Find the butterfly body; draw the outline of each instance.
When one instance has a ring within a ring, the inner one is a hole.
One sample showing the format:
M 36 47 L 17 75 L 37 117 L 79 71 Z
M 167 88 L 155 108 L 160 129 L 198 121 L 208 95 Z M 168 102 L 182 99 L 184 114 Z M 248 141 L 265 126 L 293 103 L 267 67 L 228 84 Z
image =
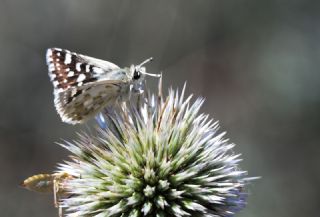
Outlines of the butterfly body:
M 143 81 L 146 74 L 158 77 L 160 76 L 146 73 L 143 64 L 151 60 L 151 58 L 139 65 L 135 66 L 133 65 L 129 68 L 122 68 L 110 62 L 83 55 L 68 51 L 68 50 L 56 48 L 49 48 L 46 57 L 49 71 L 49 75 L 54 87 L 54 102 L 58 113 L 63 121 L 72 124 L 82 123 L 94 116 L 106 106 L 111 106 L 118 101 L 124 101 L 129 99 L 131 93 L 143 93 Z

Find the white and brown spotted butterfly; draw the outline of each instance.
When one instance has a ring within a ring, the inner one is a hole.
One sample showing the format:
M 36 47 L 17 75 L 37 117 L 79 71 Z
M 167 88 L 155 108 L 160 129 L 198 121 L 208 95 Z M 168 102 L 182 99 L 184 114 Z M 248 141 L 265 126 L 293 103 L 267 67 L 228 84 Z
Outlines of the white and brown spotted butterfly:
M 129 99 L 131 93 L 143 93 L 143 81 L 146 75 L 160 77 L 160 75 L 147 73 L 143 65 L 152 60 L 152 57 L 146 60 L 137 66 L 131 65 L 131 68 L 121 68 L 110 62 L 83 55 L 68 51 L 68 50 L 56 48 L 51 48 L 47 50 L 46 56 L 49 73 L 49 75 L 54 87 L 54 103 L 57 111 L 64 122 L 71 124 L 83 123 L 101 111 L 104 107 L 111 106 L 118 100 L 123 101 Z

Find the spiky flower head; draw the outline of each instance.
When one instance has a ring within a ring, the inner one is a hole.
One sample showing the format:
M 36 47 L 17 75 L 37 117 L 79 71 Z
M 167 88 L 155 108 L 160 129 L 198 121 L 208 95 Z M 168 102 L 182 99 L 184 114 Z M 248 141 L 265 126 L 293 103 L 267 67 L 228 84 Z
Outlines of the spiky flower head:
M 62 145 L 72 153 L 72 160 L 59 165 L 59 172 L 68 173 L 77 178 L 65 181 L 64 190 L 68 191 L 70 196 L 61 200 L 61 206 L 66 209 L 66 216 L 93 216 L 97 217 L 122 216 L 154 216 L 158 217 L 173 216 L 203 216 L 222 217 L 231 216 L 243 207 L 245 200 L 244 188 L 247 183 L 246 173 L 238 168 L 239 156 L 232 152 L 233 145 L 223 138 L 225 133 L 218 133 L 218 123 L 208 119 L 208 115 L 198 113 L 204 99 L 198 99 L 191 103 L 191 96 L 184 99 L 184 88 L 180 96 L 178 91 L 170 90 L 167 98 L 163 98 L 161 94 L 146 97 L 139 105 L 126 104 L 119 111 L 107 112 L 104 117 L 108 120 L 105 126 L 98 128 L 97 136 L 87 135 L 81 135 L 79 141 L 67 142 Z

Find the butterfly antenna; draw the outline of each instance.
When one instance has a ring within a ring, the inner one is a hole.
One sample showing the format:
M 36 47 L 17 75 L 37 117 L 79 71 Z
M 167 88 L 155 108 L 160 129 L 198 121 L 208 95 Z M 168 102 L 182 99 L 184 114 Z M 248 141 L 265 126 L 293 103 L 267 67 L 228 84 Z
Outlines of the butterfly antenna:
M 152 61 L 153 59 L 153 57 L 151 57 L 147 59 L 137 66 L 139 67 L 139 68 L 147 63 Z M 146 75 L 148 75 L 154 77 L 159 77 L 157 78 L 161 77 L 161 74 L 155 74 L 144 72 L 140 72 Z
M 159 78 L 162 77 L 161 74 L 155 74 L 143 72 L 143 74 L 149 75 L 150 76 Z
M 153 57 L 151 57 L 147 59 L 137 66 L 140 67 L 146 64 L 147 63 L 152 61 L 153 59 Z

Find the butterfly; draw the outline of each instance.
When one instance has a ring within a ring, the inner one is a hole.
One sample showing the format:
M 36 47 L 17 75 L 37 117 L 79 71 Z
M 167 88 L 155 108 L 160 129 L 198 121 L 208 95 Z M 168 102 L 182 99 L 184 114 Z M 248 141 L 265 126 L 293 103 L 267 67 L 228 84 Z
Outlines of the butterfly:
M 131 94 L 138 94 L 143 93 L 143 82 L 146 75 L 160 78 L 161 74 L 153 74 L 147 73 L 143 65 L 153 60 L 151 57 L 138 65 L 131 65 L 130 67 L 122 68 L 110 62 L 80 54 L 75 53 L 64 49 L 56 48 L 49 48 L 46 53 L 46 58 L 50 79 L 54 87 L 54 103 L 57 111 L 64 123 L 75 124 L 83 123 L 100 112 L 105 107 L 114 105 L 118 101 L 124 101 L 130 99 Z

